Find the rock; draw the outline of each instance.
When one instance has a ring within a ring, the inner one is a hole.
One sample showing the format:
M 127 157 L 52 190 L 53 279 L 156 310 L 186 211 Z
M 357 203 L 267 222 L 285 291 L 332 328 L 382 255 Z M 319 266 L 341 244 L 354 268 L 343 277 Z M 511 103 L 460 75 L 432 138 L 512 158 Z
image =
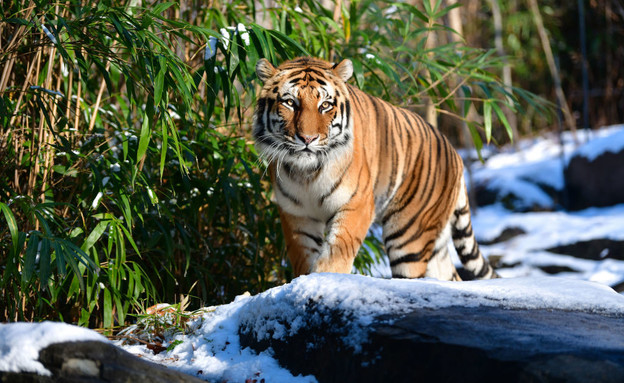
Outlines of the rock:
M 606 151 L 595 158 L 588 158 L 581 153 L 573 156 L 564 171 L 566 183 L 567 201 L 567 208 L 571 210 L 578 210 L 590 207 L 603 207 L 624 203 L 624 150 L 617 152 Z
M 593 240 L 581 241 L 572 244 L 560 245 L 545 250 L 553 253 L 569 255 L 579 258 L 593 260 L 611 259 L 624 260 L 624 241 L 620 240 L 604 239 L 591 239 Z
M 477 206 L 484 206 L 499 203 L 508 210 L 520 212 L 539 211 L 552 211 L 559 205 L 560 197 L 559 191 L 548 185 L 529 179 L 507 177 L 509 178 L 483 179 L 475 182 L 475 195 Z
M 503 230 L 497 237 L 491 240 L 478 240 L 479 244 L 486 245 L 490 245 L 499 243 L 507 241 L 520 235 L 526 234 L 526 231 L 519 227 L 511 226 L 513 227 L 508 227 Z
M 203 381 L 194 377 L 141 359 L 109 343 L 93 341 L 73 342 L 55 343 L 41 350 L 39 356 L 39 360 L 53 375 L 49 377 L 30 373 L 10 373 L 0 371 L 0 382 L 33 383 L 62 382 L 88 383 L 111 382 L 146 383 L 164 383 L 171 382 L 190 383 Z
M 270 349 L 279 363 L 295 374 L 314 375 L 319 382 L 403 382 L 426 381 L 497 382 L 624 382 L 624 322 L 621 317 L 585 312 L 537 309 L 511 309 L 500 307 L 467 307 L 423 308 L 407 312 L 376 317 L 368 328 L 368 340 L 358 348 L 344 341 L 346 332 L 351 328 L 344 316 L 319 302 L 306 305 L 304 316 L 315 319 L 293 335 L 285 337 L 258 336 L 252 328 L 242 326 L 240 332 L 241 345 L 250 347 L 259 352 Z

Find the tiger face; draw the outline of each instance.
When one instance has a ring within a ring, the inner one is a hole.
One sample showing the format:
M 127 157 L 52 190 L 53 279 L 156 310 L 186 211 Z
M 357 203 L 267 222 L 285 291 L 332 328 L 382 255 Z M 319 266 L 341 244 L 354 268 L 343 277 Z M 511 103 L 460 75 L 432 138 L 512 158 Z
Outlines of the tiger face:
M 351 77 L 353 70 L 351 62 L 346 60 L 337 65 L 332 65 L 324 61 L 311 58 L 299 58 L 275 69 L 266 59 L 261 59 L 256 66 L 258 76 L 264 84 L 260 94 L 254 120 L 254 128 L 253 133 L 260 156 L 269 162 L 284 163 L 293 168 L 303 170 L 318 169 L 325 163 L 345 150 L 350 150 L 353 136 L 350 121 L 350 106 L 345 82 Z

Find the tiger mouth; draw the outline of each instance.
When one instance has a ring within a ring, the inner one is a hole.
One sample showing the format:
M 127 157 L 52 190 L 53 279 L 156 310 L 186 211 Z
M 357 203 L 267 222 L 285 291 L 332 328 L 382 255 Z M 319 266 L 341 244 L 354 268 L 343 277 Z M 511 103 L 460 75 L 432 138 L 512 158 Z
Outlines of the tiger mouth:
M 309 144 L 307 145 L 295 142 L 293 138 L 289 136 L 284 136 L 284 140 L 288 145 L 293 152 L 302 153 L 306 153 L 315 154 L 323 150 L 327 146 L 325 142 L 317 142 L 313 144 Z

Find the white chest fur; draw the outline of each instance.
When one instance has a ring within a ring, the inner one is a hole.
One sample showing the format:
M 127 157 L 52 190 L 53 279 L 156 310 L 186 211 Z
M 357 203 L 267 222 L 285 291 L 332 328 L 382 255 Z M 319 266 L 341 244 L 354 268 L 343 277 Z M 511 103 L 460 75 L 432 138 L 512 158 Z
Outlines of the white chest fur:
M 282 172 L 275 176 L 276 184 L 274 188 L 274 197 L 276 202 L 284 211 L 295 216 L 310 218 L 317 221 L 326 222 L 349 201 L 353 193 L 353 189 L 346 180 L 337 177 L 335 173 L 343 174 L 338 168 L 323 167 L 319 174 L 308 179 L 298 175 L 292 175 Z

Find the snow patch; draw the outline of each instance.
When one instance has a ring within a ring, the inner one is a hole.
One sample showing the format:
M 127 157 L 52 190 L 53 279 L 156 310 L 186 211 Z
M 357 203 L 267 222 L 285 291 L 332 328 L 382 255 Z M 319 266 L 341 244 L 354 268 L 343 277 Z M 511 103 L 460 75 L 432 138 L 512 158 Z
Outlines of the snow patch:
M 606 152 L 617 153 L 624 150 L 624 125 L 617 125 L 609 128 L 598 131 L 598 136 L 573 152 L 572 157 L 577 156 L 581 156 L 587 158 L 590 162 Z

